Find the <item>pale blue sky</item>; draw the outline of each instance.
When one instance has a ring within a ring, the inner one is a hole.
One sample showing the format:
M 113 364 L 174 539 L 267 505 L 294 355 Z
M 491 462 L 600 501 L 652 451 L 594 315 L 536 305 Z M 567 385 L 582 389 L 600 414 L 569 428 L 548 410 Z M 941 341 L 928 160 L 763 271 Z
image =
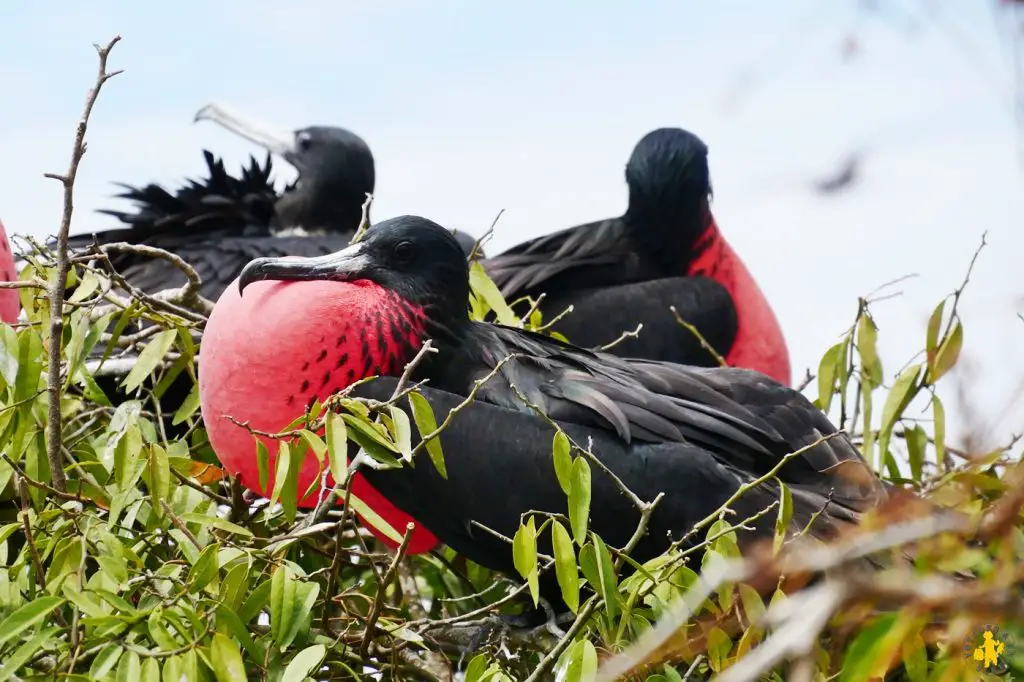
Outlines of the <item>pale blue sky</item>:
M 507 209 L 489 250 L 498 251 L 525 238 L 622 211 L 625 199 L 622 169 L 633 144 L 652 127 L 677 125 L 691 129 L 709 143 L 717 219 L 774 304 L 790 344 L 796 374 L 816 362 L 856 313 L 856 297 L 911 271 L 922 275 L 901 285 L 904 296 L 876 307 L 888 377 L 921 345 L 925 320 L 936 301 L 957 284 L 984 229 L 990 242 L 964 304 L 966 351 L 973 363 L 966 389 L 993 422 L 1024 383 L 1024 284 L 1018 259 L 1024 251 L 1024 186 L 1013 119 L 1014 74 L 1007 13 L 995 11 L 995 0 L 877 0 L 885 14 L 866 13 L 855 0 L 580 2 L 469 2 L 233 1 L 154 3 L 55 0 L 48 3 L 11 3 L 0 12 L 0 78 L 5 96 L 0 108 L 0 215 L 10 232 L 53 233 L 59 221 L 60 189 L 43 171 L 63 171 L 82 101 L 97 66 L 91 43 L 123 35 L 110 64 L 126 71 L 108 84 L 96 109 L 78 185 L 75 233 L 111 225 L 93 210 L 121 205 L 109 198 L 114 180 L 173 183 L 202 170 L 202 147 L 224 155 L 233 168 L 254 148 L 216 127 L 190 122 L 197 108 L 215 99 L 289 129 L 315 123 L 347 126 L 369 142 L 378 163 L 375 219 L 413 212 L 480 235 L 500 208 Z M 807 184 L 857 146 L 867 150 L 861 183 L 841 198 L 818 198 Z M 1024 428 L 1024 396 L 1017 394 L 1016 412 L 993 425 L 993 437 Z M 847 36 L 856 35 L 861 51 L 845 63 L 840 48 Z

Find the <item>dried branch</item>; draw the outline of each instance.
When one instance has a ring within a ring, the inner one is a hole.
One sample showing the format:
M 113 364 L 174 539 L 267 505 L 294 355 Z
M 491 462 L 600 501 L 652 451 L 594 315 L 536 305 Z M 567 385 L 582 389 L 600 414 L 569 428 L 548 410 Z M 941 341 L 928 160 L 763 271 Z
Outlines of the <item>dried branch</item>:
M 724 358 L 710 345 L 695 326 L 683 319 L 675 306 L 671 305 L 669 308 L 678 324 L 682 326 L 690 332 L 696 337 L 700 344 L 716 361 L 722 367 L 727 367 L 728 365 Z
M 63 331 L 63 307 L 69 270 L 68 251 L 68 242 L 74 205 L 74 185 L 81 160 L 86 150 L 85 136 L 92 111 L 102 86 L 121 71 L 107 72 L 107 62 L 110 51 L 121 38 L 116 36 L 104 47 L 95 44 L 99 59 L 98 73 L 94 85 L 87 95 L 83 115 L 78 123 L 68 171 L 65 175 L 46 173 L 45 177 L 60 180 L 64 189 L 64 205 L 62 219 L 57 237 L 57 271 L 49 293 L 50 305 L 50 325 L 48 357 L 47 385 L 49 396 L 49 408 L 47 430 L 47 455 L 54 487 L 63 492 L 68 488 L 61 455 L 62 418 L 61 412 L 61 342 Z
M 365 632 L 359 650 L 360 656 L 366 658 L 369 648 L 383 604 L 386 591 L 396 574 L 398 566 L 403 558 L 410 542 L 415 527 L 414 523 L 408 522 L 405 534 L 388 569 L 379 583 L 373 605 L 365 625 Z

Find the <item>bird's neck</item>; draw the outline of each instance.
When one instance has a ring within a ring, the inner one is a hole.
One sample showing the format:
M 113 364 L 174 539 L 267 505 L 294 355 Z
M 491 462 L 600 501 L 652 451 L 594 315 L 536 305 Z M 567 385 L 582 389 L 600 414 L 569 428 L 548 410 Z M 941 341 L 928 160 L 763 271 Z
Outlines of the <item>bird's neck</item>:
M 665 276 L 683 275 L 713 222 L 706 197 L 697 200 L 681 198 L 659 201 L 644 200 L 631 196 L 630 205 L 623 217 L 626 227 L 626 234 L 632 247 L 645 263 L 658 268 Z

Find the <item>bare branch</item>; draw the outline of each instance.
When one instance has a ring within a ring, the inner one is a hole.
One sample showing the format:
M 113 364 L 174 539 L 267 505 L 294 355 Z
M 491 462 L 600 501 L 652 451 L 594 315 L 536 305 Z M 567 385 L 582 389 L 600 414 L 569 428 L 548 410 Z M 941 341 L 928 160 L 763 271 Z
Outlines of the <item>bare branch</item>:
M 54 487 L 64 493 L 68 487 L 61 454 L 62 417 L 61 412 L 61 342 L 63 330 L 63 307 L 69 270 L 68 251 L 68 241 L 74 205 L 74 185 L 81 160 L 86 150 L 85 136 L 92 111 L 102 86 L 121 71 L 107 72 L 107 62 L 110 51 L 121 38 L 116 36 L 104 47 L 95 44 L 99 59 L 98 73 L 94 85 L 87 95 L 83 114 L 77 126 L 69 167 L 66 175 L 46 174 L 49 178 L 60 180 L 64 189 L 64 203 L 63 214 L 57 241 L 57 272 L 50 290 L 50 325 L 48 357 L 47 385 L 49 396 L 49 406 L 47 430 L 47 455 Z

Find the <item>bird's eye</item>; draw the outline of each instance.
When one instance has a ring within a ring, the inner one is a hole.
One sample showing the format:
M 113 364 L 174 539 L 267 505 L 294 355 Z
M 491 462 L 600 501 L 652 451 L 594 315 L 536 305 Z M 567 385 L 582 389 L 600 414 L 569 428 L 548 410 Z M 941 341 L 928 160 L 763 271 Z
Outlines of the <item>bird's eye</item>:
M 395 245 L 393 252 L 396 259 L 401 262 L 407 262 L 412 259 L 414 252 L 414 247 L 412 243 L 408 241 L 402 241 Z
M 308 151 L 312 145 L 312 138 L 310 134 L 306 132 L 300 132 L 296 134 L 296 143 L 300 151 Z

